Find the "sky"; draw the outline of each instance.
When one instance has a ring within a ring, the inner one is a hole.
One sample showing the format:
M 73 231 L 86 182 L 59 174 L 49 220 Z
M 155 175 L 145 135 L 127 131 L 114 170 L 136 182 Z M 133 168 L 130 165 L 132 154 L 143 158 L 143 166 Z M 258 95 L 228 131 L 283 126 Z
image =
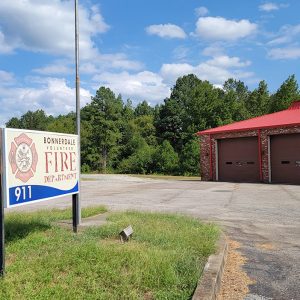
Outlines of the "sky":
M 300 33 L 300 0 L 267 1 L 253 0 L 117 0 L 79 0 L 80 54 L 81 106 L 86 105 L 100 86 L 109 87 L 116 95 L 121 94 L 124 100 L 131 99 L 134 105 L 145 99 L 150 105 L 160 104 L 168 96 L 178 77 L 192 73 L 202 80 L 208 80 L 217 87 L 221 87 L 228 77 L 243 81 L 252 90 L 256 88 L 260 80 L 265 80 L 271 93 L 275 92 L 289 75 L 295 74 L 300 81 Z M 75 111 L 74 38 L 74 0 L 0 0 L 0 126 L 13 117 L 19 117 L 29 110 L 43 109 L 47 114 L 57 115 Z

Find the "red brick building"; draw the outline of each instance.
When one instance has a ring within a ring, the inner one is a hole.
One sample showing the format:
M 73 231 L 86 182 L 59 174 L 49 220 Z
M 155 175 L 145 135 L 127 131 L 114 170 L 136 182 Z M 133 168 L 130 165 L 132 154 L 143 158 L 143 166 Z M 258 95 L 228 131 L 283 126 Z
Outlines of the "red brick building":
M 200 160 L 202 180 L 209 181 L 254 182 L 277 183 L 300 184 L 300 101 L 295 102 L 286 110 L 230 124 L 223 126 L 198 132 L 197 134 L 200 138 L 201 155 Z

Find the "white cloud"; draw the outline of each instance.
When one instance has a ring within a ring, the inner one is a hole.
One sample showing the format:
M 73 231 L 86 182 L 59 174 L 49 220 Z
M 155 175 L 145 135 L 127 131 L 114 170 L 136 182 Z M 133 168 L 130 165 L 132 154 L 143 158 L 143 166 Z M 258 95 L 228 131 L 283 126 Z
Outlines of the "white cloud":
M 142 69 L 143 65 L 140 61 L 129 60 L 126 55 L 120 53 L 118 54 L 107 54 L 99 56 L 100 62 L 101 65 L 101 62 L 106 64 L 106 68 L 124 69 L 127 70 L 134 70 L 136 71 Z
M 135 70 L 133 71 L 142 70 L 143 64 L 137 61 L 129 60 L 126 55 L 121 53 L 116 54 L 98 54 L 93 60 L 87 61 L 82 61 L 79 67 L 80 73 L 87 74 L 95 74 L 102 70 L 118 69 L 125 70 Z M 67 59 L 60 59 L 53 62 L 45 66 L 38 68 L 33 69 L 32 71 L 38 74 L 50 76 L 59 75 L 69 75 L 74 73 L 74 64 L 73 60 Z
M 209 11 L 206 7 L 202 6 L 197 8 L 196 7 L 195 12 L 198 17 L 201 17 L 206 15 L 210 12 Z
M 15 75 L 11 73 L 3 70 L 0 70 L 0 85 L 10 85 L 14 83 L 15 81 L 14 76 Z
M 11 117 L 20 116 L 29 110 L 34 111 L 38 109 L 43 109 L 46 113 L 55 115 L 68 113 L 72 110 L 75 111 L 75 89 L 68 86 L 65 79 L 49 78 L 40 80 L 45 83 L 38 88 L 1 87 L 0 85 L 0 103 L 1 107 L 0 116 L 0 124 L 3 124 L 8 121 Z M 80 89 L 81 101 L 81 106 L 83 106 L 90 101 L 91 93 L 87 90 L 82 88 Z
M 233 20 L 229 20 L 221 17 L 202 17 L 197 20 L 196 26 L 196 30 L 194 34 L 195 35 L 201 38 L 212 40 L 229 41 L 234 41 L 246 37 L 255 33 L 257 29 L 257 25 L 254 23 L 252 23 L 248 20 L 244 19 L 237 21 Z
M 163 64 L 161 68 L 160 73 L 164 80 L 170 84 L 176 80 L 180 76 L 186 75 L 192 73 L 196 75 L 199 79 L 203 80 L 207 80 L 216 85 L 222 84 L 229 78 L 249 78 L 255 75 L 251 72 L 241 71 L 240 69 L 250 65 L 250 61 L 243 62 L 237 57 L 219 56 L 221 57 L 215 57 L 212 59 L 201 63 L 195 66 L 186 63 L 184 64 Z
M 128 59 L 128 58 L 125 54 L 121 53 L 117 53 L 113 54 L 98 54 L 96 58 L 93 60 L 81 63 L 80 66 L 80 72 L 87 74 L 93 74 L 113 69 L 122 70 L 138 71 L 143 68 L 143 64 L 141 62 L 133 60 Z
M 13 47 L 9 45 L 6 41 L 6 39 L 2 31 L 0 31 L 0 54 L 5 54 L 14 52 L 13 51 Z
M 173 24 L 159 24 L 157 25 L 151 25 L 146 28 L 146 32 L 151 35 L 156 35 L 163 38 L 177 38 L 182 39 L 186 38 L 186 35 L 184 31 L 181 27 L 178 26 Z
M 268 57 L 272 59 L 278 60 L 295 59 L 299 59 L 300 57 L 300 47 L 287 47 L 285 48 L 275 48 L 271 49 L 268 53 Z
M 190 51 L 190 49 L 186 47 L 181 45 L 181 46 L 176 47 L 173 51 L 172 54 L 173 54 L 173 58 L 177 60 L 182 60 L 186 59 Z
M 128 72 L 114 73 L 107 72 L 94 76 L 93 80 L 97 83 L 98 86 L 101 85 L 108 87 L 116 93 L 121 93 L 123 97 L 128 97 L 135 101 L 137 100 L 140 101 L 145 99 L 153 104 L 155 104 L 162 101 L 165 97 L 169 96 L 170 89 L 163 81 L 162 77 L 155 73 L 147 71 L 143 71 L 135 74 L 129 74 Z
M 288 25 L 284 25 L 286 26 L 281 27 L 278 33 L 274 39 L 269 42 L 268 41 L 268 45 L 274 45 L 285 44 L 293 41 L 293 39 L 297 37 L 300 33 L 300 24 L 294 26 Z
M 0 33 L 0 40 L 5 42 L 4 51 L 2 42 L 0 48 L 1 52 L 10 52 L 16 49 L 23 49 L 36 52 L 40 52 L 58 55 L 64 55 L 72 57 L 74 54 L 74 5 L 73 1 L 55 0 L 45 0 L 41 1 L 31 0 L 0 0 L 0 25 L 2 32 L 2 36 Z M 109 27 L 104 21 L 96 5 L 89 10 L 79 5 L 80 31 L 80 37 L 81 59 L 93 57 L 97 54 L 97 50 L 93 44 L 92 37 L 100 33 L 106 32 Z
M 72 69 L 67 62 L 62 61 L 58 61 L 51 64 L 47 65 L 41 68 L 39 68 L 33 69 L 33 72 L 43 75 L 66 75 L 74 73 L 74 68 Z
M 187 63 L 175 63 L 171 64 L 163 64 L 160 70 L 160 73 L 164 79 L 166 81 L 171 84 L 173 82 L 179 77 L 185 75 L 192 73 L 195 73 L 195 67 Z
M 262 11 L 269 12 L 281 9 L 281 8 L 285 8 L 289 7 L 289 4 L 285 3 L 277 3 L 271 2 L 267 2 L 263 4 L 262 4 L 259 6 L 259 10 Z
M 300 58 L 300 49 L 298 41 L 300 33 L 300 24 L 298 24 L 293 26 L 289 25 L 282 26 L 278 32 L 273 39 L 267 43 L 267 46 L 275 47 L 268 50 L 268 55 L 267 53 L 268 58 L 276 60 L 283 60 L 296 59 Z
M 224 50 L 223 47 L 220 46 L 216 44 L 214 45 L 215 44 L 211 45 L 203 49 L 202 54 L 206 56 L 213 56 L 211 57 L 219 56 L 223 55 Z
M 271 2 L 267 2 L 269 3 L 265 3 L 259 6 L 259 10 L 268 12 L 272 11 L 277 10 L 279 9 L 279 5 L 275 3 Z
M 230 72 L 224 68 L 213 66 L 206 63 L 201 63 L 200 65 L 194 66 L 187 64 L 164 64 L 161 69 L 161 73 L 165 80 L 169 82 L 174 82 L 179 76 L 183 76 L 192 73 L 196 75 L 199 79 L 204 80 L 208 80 L 214 84 L 222 83 L 229 78 L 232 77 Z
M 240 68 L 245 67 L 251 65 L 251 63 L 250 61 L 246 61 L 242 62 L 239 57 L 231 57 L 224 55 L 220 56 L 217 56 L 212 59 L 207 61 L 206 63 L 210 65 L 215 66 L 227 68 L 230 68 L 235 67 Z
M 85 74 L 94 74 L 98 72 L 99 72 L 99 70 L 95 64 L 96 63 L 87 62 L 85 63 L 80 64 L 80 69 L 79 67 L 80 73 Z

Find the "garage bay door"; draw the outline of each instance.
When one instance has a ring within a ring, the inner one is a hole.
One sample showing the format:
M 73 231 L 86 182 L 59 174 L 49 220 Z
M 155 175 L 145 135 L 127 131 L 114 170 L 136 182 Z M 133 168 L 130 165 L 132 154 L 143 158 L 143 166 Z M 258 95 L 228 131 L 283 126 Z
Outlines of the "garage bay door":
M 300 134 L 289 134 L 287 135 L 278 135 L 270 137 L 271 153 L 271 181 L 274 183 L 281 183 L 300 184 Z
M 242 138 L 224 139 L 218 140 L 218 179 L 221 181 L 250 182 L 260 182 L 259 172 L 258 151 L 258 141 L 257 137 L 246 137 Z

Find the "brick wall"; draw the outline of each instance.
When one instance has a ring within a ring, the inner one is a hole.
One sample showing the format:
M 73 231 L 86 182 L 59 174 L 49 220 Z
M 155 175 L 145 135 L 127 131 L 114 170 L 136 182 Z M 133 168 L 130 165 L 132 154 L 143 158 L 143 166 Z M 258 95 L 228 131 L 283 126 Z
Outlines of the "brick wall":
M 200 171 L 202 180 L 207 181 L 212 180 L 216 180 L 216 140 L 220 139 L 231 138 L 245 137 L 254 136 L 258 136 L 258 130 L 249 130 L 247 131 L 232 132 L 226 133 L 220 133 L 211 135 L 204 135 L 200 136 Z M 262 165 L 262 181 L 268 184 L 269 180 L 269 162 L 268 155 L 269 151 L 268 146 L 268 138 L 270 135 L 287 134 L 296 133 L 300 133 L 300 126 L 295 126 L 293 127 L 274 128 L 266 129 L 261 129 L 260 136 L 261 134 L 261 143 Z

